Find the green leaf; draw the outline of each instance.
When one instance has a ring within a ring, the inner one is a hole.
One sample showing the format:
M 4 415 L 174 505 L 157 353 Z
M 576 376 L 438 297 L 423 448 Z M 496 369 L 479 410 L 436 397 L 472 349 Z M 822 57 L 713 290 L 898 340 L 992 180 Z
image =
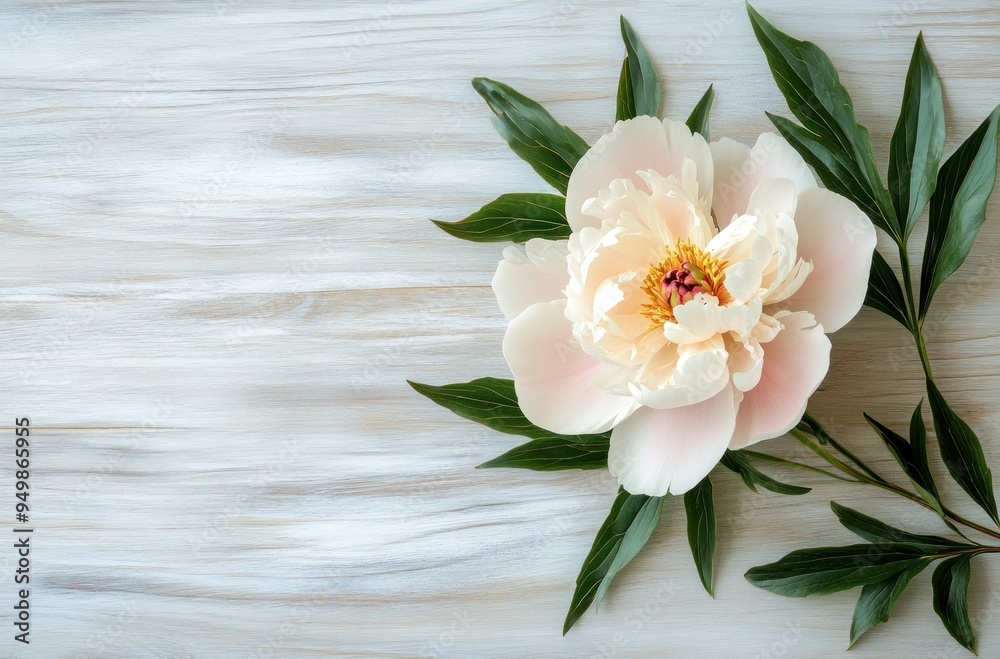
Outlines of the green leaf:
M 921 559 L 920 551 L 912 545 L 887 545 L 858 544 L 840 547 L 830 547 L 796 550 L 774 563 L 749 569 L 745 576 L 751 584 L 777 594 L 793 597 L 828 594 L 880 581 L 911 567 Z
M 934 573 L 932 579 L 934 609 L 953 638 L 970 651 L 976 653 L 976 637 L 968 614 L 968 590 L 971 573 L 971 561 L 973 554 L 969 553 L 946 560 L 939 564 Z
M 609 434 L 564 436 L 537 427 L 525 418 L 518 405 L 513 381 L 495 378 L 480 378 L 467 383 L 459 383 L 441 386 L 434 386 L 408 381 L 412 388 L 442 406 L 462 417 L 482 424 L 500 432 L 520 435 L 539 440 L 563 440 L 575 444 L 591 444 L 607 446 Z
M 597 610 L 615 575 L 637 555 L 647 542 L 658 523 L 663 503 L 663 497 L 649 497 L 645 502 L 633 522 L 623 536 L 620 545 L 612 563 L 601 582 L 595 597 L 594 605 Z
M 922 401 L 912 415 L 910 425 L 910 442 L 890 429 L 878 422 L 868 415 L 864 414 L 866 420 L 883 441 L 913 485 L 918 494 L 944 518 L 944 513 L 936 485 L 931 472 L 926 450 L 926 433 L 921 414 Z
M 908 329 L 910 329 L 906 300 L 900 283 L 894 272 L 881 254 L 875 250 L 873 257 L 865 305 L 878 310 L 886 314 Z
M 484 206 L 477 212 L 458 222 L 431 221 L 439 227 L 454 237 L 475 242 L 492 242 L 509 241 L 522 244 L 533 238 L 556 240 L 568 238 L 571 233 L 565 214 L 565 198 L 558 195 L 539 193 L 516 193 L 504 195 Z
M 942 459 L 953 478 L 969 495 L 978 504 L 985 510 L 996 523 L 1000 525 L 990 469 L 986 462 L 980 440 L 971 429 L 949 406 L 933 381 L 928 379 L 926 383 L 934 424 Z
M 616 108 L 616 121 L 622 121 L 634 118 L 636 116 L 635 109 L 635 102 L 628 56 L 623 61 L 619 81 Z
M 944 164 L 938 174 L 937 185 L 931 198 L 928 231 L 923 259 L 920 292 L 920 319 L 925 316 L 936 289 L 959 268 L 970 251 L 979 229 L 985 219 L 986 205 L 995 183 L 997 164 L 997 132 L 1000 119 L 1000 105 L 993 112 Z
M 575 441 L 569 437 L 560 437 L 534 440 L 514 448 L 500 456 L 480 465 L 479 468 L 520 468 L 538 471 L 551 471 L 575 469 L 600 469 L 607 468 L 607 459 L 609 448 L 609 441 L 603 436 L 598 436 L 604 441 Z
M 841 83 L 837 71 L 825 53 L 816 44 L 797 40 L 777 30 L 748 4 L 747 8 L 753 29 L 766 57 L 777 86 L 784 96 L 791 111 L 802 123 L 803 127 L 793 131 L 796 139 L 789 141 L 815 169 L 827 187 L 853 200 L 872 220 L 895 235 L 897 231 L 893 208 L 877 170 L 867 129 L 857 123 L 851 98 Z M 783 135 L 790 130 L 775 123 Z
M 642 495 L 632 495 L 620 488 L 609 514 L 597 535 L 576 581 L 576 587 L 563 629 L 564 636 L 588 608 L 606 579 L 611 580 L 614 576 L 610 569 L 615 566 L 615 573 L 637 554 L 649 536 L 658 519 L 662 498 Z M 629 537 L 629 544 L 625 547 L 625 537 L 634 526 L 638 527 Z M 620 552 L 625 554 L 619 566 L 617 558 Z M 651 504 L 654 499 L 660 500 Z
M 622 76 L 627 75 L 626 87 L 623 94 L 623 81 L 620 79 L 617 119 L 622 120 L 644 115 L 656 117 L 660 106 L 661 86 L 653 64 L 643 44 L 627 20 L 622 15 L 620 21 L 622 38 L 626 47 L 626 60 L 623 66 Z
M 707 475 L 699 484 L 684 494 L 684 501 L 687 519 L 687 533 L 690 547 L 701 580 L 707 592 L 714 597 L 713 590 L 713 565 L 717 526 L 712 483 Z
M 801 495 L 811 492 L 810 488 L 803 487 L 782 483 L 757 470 L 746 456 L 740 451 L 727 450 L 721 460 L 721 464 L 730 470 L 740 475 L 747 487 L 756 493 L 759 486 L 776 493 L 786 495 Z
M 898 229 L 894 221 L 891 223 L 884 218 L 877 205 L 866 190 L 866 184 L 858 174 L 856 164 L 836 145 L 827 139 L 815 134 L 787 119 L 770 113 L 765 113 L 780 133 L 814 170 L 820 179 L 827 188 L 853 201 L 865 212 L 875 225 L 894 236 Z
M 905 544 L 914 546 L 921 552 L 932 555 L 945 551 L 968 548 L 973 545 L 957 542 L 937 536 L 912 534 L 890 526 L 876 519 L 831 501 L 831 508 L 841 522 L 846 528 L 860 537 L 877 545 L 888 544 Z
M 701 134 L 707 142 L 710 140 L 709 127 L 709 115 L 714 99 L 714 86 L 710 85 L 693 110 L 685 123 L 692 132 Z
M 492 118 L 493 125 L 515 153 L 524 160 L 546 181 L 565 195 L 569 178 L 575 165 L 588 150 L 588 144 L 568 127 L 560 124 L 539 104 L 506 85 L 486 78 L 475 78 L 472 83 L 477 92 L 484 98 L 496 116 Z
M 889 190 L 902 236 L 908 236 L 936 187 L 938 168 L 945 144 L 945 122 L 941 86 L 937 71 L 926 50 L 921 32 L 916 41 L 906 79 L 899 118 L 891 140 L 888 173 Z
M 930 560 L 916 561 L 899 573 L 876 583 L 867 584 L 863 588 L 855 609 L 850 632 L 850 648 L 865 633 L 878 624 L 888 621 L 890 617 L 895 604 L 911 580 L 930 564 Z

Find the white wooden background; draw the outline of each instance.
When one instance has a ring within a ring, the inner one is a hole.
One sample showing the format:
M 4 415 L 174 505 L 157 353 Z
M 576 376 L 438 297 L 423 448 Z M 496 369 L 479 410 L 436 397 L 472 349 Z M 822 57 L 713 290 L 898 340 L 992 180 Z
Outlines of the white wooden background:
M 481 74 L 512 83 L 592 141 L 610 127 L 621 57 L 617 14 L 629 16 L 665 77 L 665 112 L 682 119 L 711 81 L 718 91 L 711 132 L 751 142 L 768 124 L 763 110 L 786 112 L 738 0 L 710 4 L 684 0 L 419 0 L 205 0 L 5 0 L 0 8 L 0 469 L 0 520 L 13 518 L 13 418 L 28 415 L 33 425 L 32 646 L 13 642 L 13 542 L 0 542 L 0 657 L 630 656 L 717 657 L 841 656 L 857 592 L 791 601 L 750 587 L 741 574 L 798 546 L 852 542 L 827 509 L 831 497 L 917 531 L 942 530 L 923 510 L 878 493 L 781 474 L 817 488 L 804 498 L 752 494 L 727 472 L 716 479 L 720 527 L 715 601 L 702 590 L 690 560 L 678 501 L 667 502 L 662 524 L 642 555 L 620 576 L 599 614 L 588 613 L 566 639 L 559 634 L 577 572 L 615 492 L 608 474 L 472 470 L 519 441 L 462 421 L 411 392 L 404 378 L 440 384 L 507 372 L 499 349 L 504 325 L 488 285 L 502 246 L 465 244 L 436 229 L 427 218 L 458 219 L 503 192 L 546 189 L 497 137 L 468 79 Z M 842 0 L 830 4 L 759 0 L 756 7 L 786 32 L 819 42 L 837 64 L 881 155 L 886 152 L 913 40 L 921 28 L 944 80 L 950 152 L 1000 100 L 1000 13 L 989 0 Z M 937 297 L 929 344 L 941 387 L 979 433 L 994 467 L 1000 469 L 1000 288 L 999 194 L 972 256 Z M 897 473 L 859 415 L 863 409 L 898 427 L 920 398 L 919 371 L 906 336 L 885 317 L 867 309 L 835 338 L 834 369 L 811 408 L 864 456 Z M 851 656 L 963 656 L 932 613 L 927 574 L 900 601 L 893 620 L 863 639 Z M 1000 565 L 984 556 L 975 563 L 973 610 L 983 656 L 1000 656 Z M 787 438 L 767 449 L 800 456 Z M 978 514 L 951 488 L 956 507 Z

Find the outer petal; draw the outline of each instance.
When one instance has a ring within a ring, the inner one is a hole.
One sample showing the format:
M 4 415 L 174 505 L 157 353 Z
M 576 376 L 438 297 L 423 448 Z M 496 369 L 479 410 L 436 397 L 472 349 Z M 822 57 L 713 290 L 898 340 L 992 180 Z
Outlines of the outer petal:
M 568 240 L 555 241 L 533 238 L 526 243 L 526 257 L 516 247 L 507 247 L 503 253 L 504 258 L 499 264 L 491 284 L 500 307 L 507 319 L 511 320 L 534 303 L 551 301 L 564 298 L 563 292 L 569 280 L 567 266 Z
M 751 196 L 761 182 L 770 179 L 791 179 L 797 192 L 816 187 L 815 178 L 802 158 L 782 137 L 773 133 L 765 133 L 760 136 L 752 149 L 728 138 L 724 138 L 710 145 L 713 158 L 715 171 L 713 208 L 720 228 L 727 226 L 734 216 L 753 211 L 749 207 Z
M 866 294 L 872 258 L 877 239 L 874 227 L 869 219 L 854 203 L 839 195 L 824 189 L 816 188 L 800 192 L 795 217 L 798 234 L 798 255 L 807 261 L 811 261 L 813 269 L 801 286 L 784 304 L 787 309 L 807 311 L 814 314 L 827 332 L 833 332 L 841 328 L 855 316 L 863 304 Z
M 503 352 L 513 374 L 519 405 L 527 418 L 536 425 L 559 434 L 598 433 L 608 431 L 640 406 L 633 397 L 610 395 L 592 383 L 610 367 L 582 351 L 572 335 L 572 325 L 565 315 L 565 299 L 529 306 L 511 322 L 503 341 Z
M 745 393 L 738 412 L 735 431 L 729 449 L 739 449 L 760 441 L 782 435 L 794 427 L 803 417 L 808 399 L 823 380 L 828 370 L 831 345 L 821 325 L 815 324 L 815 318 L 809 313 L 777 314 L 784 327 L 771 341 L 763 345 L 764 354 L 763 365 L 759 383 L 752 389 Z
M 608 462 L 611 473 L 617 476 L 620 483 L 629 493 L 662 496 L 668 493 L 682 494 L 700 482 L 720 460 L 732 438 L 739 395 L 728 386 L 712 398 L 697 404 L 667 410 L 641 409 L 617 426 L 612 433 Z
M 567 193 L 567 219 L 575 232 L 586 226 L 600 227 L 600 220 L 583 214 L 582 209 L 586 200 L 597 197 L 616 179 L 630 179 L 641 189 L 651 192 L 637 172 L 651 169 L 664 177 L 676 176 L 679 181 L 682 177 L 684 159 L 690 159 L 696 165 L 699 194 L 707 199 L 711 208 L 713 185 L 713 168 L 711 151 L 701 134 L 692 134 L 684 123 L 644 116 L 617 123 L 611 133 L 602 136 L 577 164 L 570 178 Z

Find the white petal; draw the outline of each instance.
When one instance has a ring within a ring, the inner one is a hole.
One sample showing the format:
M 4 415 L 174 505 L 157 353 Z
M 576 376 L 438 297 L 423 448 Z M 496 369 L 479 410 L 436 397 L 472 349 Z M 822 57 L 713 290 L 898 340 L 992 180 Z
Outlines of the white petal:
M 569 180 L 567 194 L 567 219 L 575 232 L 586 226 L 600 227 L 600 220 L 582 213 L 584 202 L 596 197 L 616 179 L 630 179 L 638 188 L 650 191 L 639 175 L 639 171 L 652 170 L 664 177 L 675 176 L 678 180 L 682 179 L 684 158 L 689 158 L 696 165 L 699 194 L 707 199 L 710 207 L 713 187 L 713 170 L 711 153 L 703 137 L 692 133 L 683 123 L 643 116 L 617 123 L 611 133 L 602 136 L 577 164 Z
M 764 353 L 763 366 L 759 382 L 753 389 L 745 392 L 739 408 L 735 430 L 730 448 L 739 449 L 763 440 L 779 436 L 790 430 L 801 420 L 808 400 L 825 377 L 829 367 L 830 341 L 811 314 L 799 312 L 790 314 L 779 314 L 783 329 L 769 342 L 763 345 Z
M 511 320 L 532 304 L 565 298 L 563 291 L 569 280 L 567 268 L 568 240 L 552 241 L 536 238 L 528 241 L 525 246 L 527 257 L 514 247 L 506 247 L 503 253 L 504 259 L 499 264 L 492 281 L 492 287 L 499 305 L 507 320 Z
M 720 460 L 730 442 L 735 424 L 735 416 L 740 394 L 727 387 L 713 397 L 698 404 L 666 410 L 640 409 L 616 427 L 612 433 L 608 462 L 610 471 L 629 493 L 662 496 L 668 493 L 681 494 L 692 488 L 706 476 Z
M 673 365 L 673 371 L 668 381 L 654 388 L 641 384 L 631 384 L 629 388 L 635 398 L 645 405 L 657 409 L 669 409 L 699 403 L 712 397 L 728 385 L 730 379 L 727 364 L 729 357 L 723 338 L 717 335 L 710 340 L 698 344 L 677 346 L 676 350 L 677 358 Z
M 758 236 L 752 243 L 750 256 L 736 263 L 725 269 L 725 286 L 734 299 L 742 303 L 757 295 L 760 290 L 764 268 L 769 265 L 774 254 L 774 246 L 770 239 L 764 236 Z
M 764 351 L 757 340 L 749 337 L 745 344 L 735 344 L 730 351 L 730 368 L 732 372 L 733 385 L 740 391 L 748 391 L 756 387 L 760 380 L 762 372 L 764 359 Z
M 752 149 L 728 138 L 712 143 L 711 147 L 715 170 L 715 191 L 713 208 L 720 228 L 727 226 L 734 216 L 748 212 L 751 196 L 761 182 L 768 179 L 791 179 L 797 192 L 816 187 L 816 181 L 803 159 L 782 137 L 773 133 L 765 133 L 760 136 Z
M 834 332 L 851 320 L 860 309 L 865 299 L 872 258 L 877 239 L 874 227 L 869 219 L 854 203 L 839 195 L 824 189 L 816 188 L 800 192 L 795 218 L 798 235 L 798 256 L 812 262 L 813 270 L 794 294 L 782 304 L 787 309 L 808 311 L 816 316 L 827 332 Z
M 796 204 L 797 189 L 793 180 L 785 178 L 776 178 L 762 180 L 753 192 L 748 202 L 746 212 L 755 215 L 770 213 L 777 216 L 783 213 L 793 217 Z
M 640 406 L 634 398 L 609 394 L 594 385 L 594 380 L 607 372 L 608 366 L 583 352 L 572 336 L 572 325 L 565 315 L 566 300 L 531 305 L 511 321 L 503 340 L 503 353 L 513 373 L 518 401 L 523 413 L 534 424 L 556 433 L 571 434 L 605 432 L 620 422 Z

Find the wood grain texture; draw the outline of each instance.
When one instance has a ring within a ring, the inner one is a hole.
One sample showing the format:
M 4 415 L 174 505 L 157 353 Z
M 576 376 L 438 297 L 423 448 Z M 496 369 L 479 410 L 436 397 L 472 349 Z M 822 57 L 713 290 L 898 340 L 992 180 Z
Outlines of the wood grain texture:
M 806 544 L 849 542 L 827 507 L 830 497 L 918 531 L 940 531 L 932 516 L 876 493 L 819 483 L 807 497 L 754 496 L 728 475 L 716 479 L 720 527 L 715 601 L 703 592 L 688 554 L 679 501 L 665 503 L 662 523 L 642 555 L 620 575 L 598 614 L 588 613 L 566 639 L 559 635 L 576 573 L 615 493 L 608 474 L 472 470 L 517 442 L 449 415 L 411 392 L 404 378 L 440 383 L 508 373 L 499 350 L 504 324 L 488 286 L 501 247 L 463 243 L 438 231 L 427 218 L 458 219 L 504 192 L 546 190 L 495 134 L 468 81 L 481 74 L 514 84 L 591 142 L 610 127 L 622 51 L 616 19 L 628 15 L 662 71 L 666 114 L 684 118 L 710 82 L 717 86 L 711 132 L 750 142 L 768 126 L 763 110 L 785 111 L 739 1 L 484 0 L 480 1 L 123 0 L 5 1 L 0 9 L 0 245 L 0 455 L 8 457 L 14 417 L 29 416 L 35 427 L 31 503 L 35 532 L 32 646 L 20 647 L 11 638 L 13 548 L 0 543 L 0 657 L 630 656 L 713 657 L 841 656 L 857 592 L 791 601 L 752 588 L 743 571 Z M 949 153 L 1000 100 L 1000 13 L 988 0 L 806 3 L 760 0 L 756 7 L 782 29 L 820 43 L 837 64 L 884 163 L 913 39 L 921 28 L 945 82 Z M 931 355 L 946 396 L 980 434 L 991 462 L 1000 466 L 1000 306 L 999 197 L 964 269 L 941 289 L 929 331 Z M 835 337 L 834 370 L 813 401 L 814 412 L 886 473 L 895 469 L 859 416 L 862 409 L 898 427 L 923 394 L 908 338 L 882 315 L 868 310 Z M 859 643 L 851 657 L 963 656 L 931 612 L 929 579 L 921 577 L 900 602 L 892 621 Z M 982 656 L 1000 656 L 1000 567 L 987 559 L 976 562 L 972 602 Z M 0 461 L 0 519 L 13 507 L 12 465 Z M 768 449 L 796 455 L 788 440 L 774 440 Z

